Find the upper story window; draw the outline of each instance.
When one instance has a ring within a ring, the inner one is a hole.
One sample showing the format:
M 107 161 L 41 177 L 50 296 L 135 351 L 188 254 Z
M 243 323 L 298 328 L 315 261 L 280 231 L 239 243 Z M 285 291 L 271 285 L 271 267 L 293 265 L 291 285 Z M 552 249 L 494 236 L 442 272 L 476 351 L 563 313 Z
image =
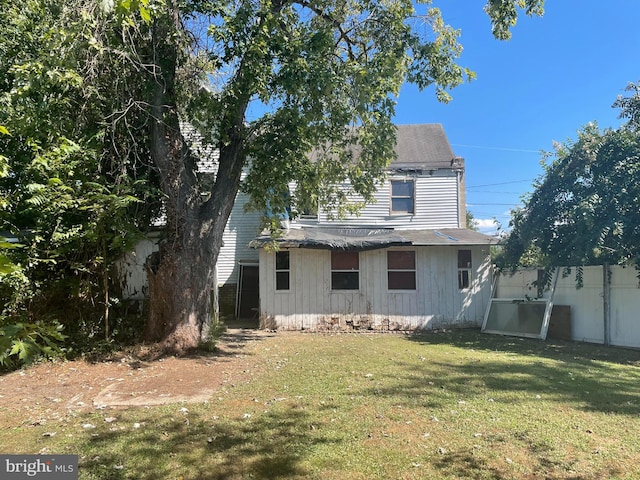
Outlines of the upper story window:
M 472 265 L 471 260 L 471 250 L 458 250 L 458 288 L 461 290 L 470 288 L 471 272 Z
M 388 290 L 416 290 L 416 266 L 415 251 L 387 251 L 387 258 Z
M 413 214 L 415 211 L 415 185 L 413 180 L 391 180 L 391 209 L 390 207 L 391 214 Z
M 298 195 L 297 204 L 299 212 L 299 218 L 309 220 L 318 220 L 318 200 L 317 196 L 309 193 L 308 192 L 298 191 L 297 194 Z
M 359 290 L 359 252 L 331 251 L 331 290 Z
M 290 251 L 278 251 L 275 256 L 275 260 L 276 264 L 275 266 L 276 278 L 276 290 L 290 290 Z

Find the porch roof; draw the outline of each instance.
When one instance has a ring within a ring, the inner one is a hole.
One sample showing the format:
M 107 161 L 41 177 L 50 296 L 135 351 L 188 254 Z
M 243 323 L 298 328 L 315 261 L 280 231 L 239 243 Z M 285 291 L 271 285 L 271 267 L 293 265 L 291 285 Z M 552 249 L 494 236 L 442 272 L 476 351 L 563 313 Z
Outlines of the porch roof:
M 471 230 L 458 228 L 433 229 L 397 230 L 386 228 L 333 228 L 309 227 L 284 230 L 272 237 L 268 232 L 264 233 L 250 242 L 249 246 L 253 248 L 264 248 L 275 243 L 281 248 L 304 248 L 350 250 L 368 250 L 399 246 L 457 246 L 488 245 L 498 243 L 498 238 Z

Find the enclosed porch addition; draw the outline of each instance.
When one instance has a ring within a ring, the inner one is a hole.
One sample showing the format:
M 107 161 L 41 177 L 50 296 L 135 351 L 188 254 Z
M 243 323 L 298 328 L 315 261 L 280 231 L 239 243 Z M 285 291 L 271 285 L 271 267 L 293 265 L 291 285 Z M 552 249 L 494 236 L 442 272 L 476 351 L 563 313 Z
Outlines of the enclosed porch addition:
M 251 243 L 260 250 L 259 262 L 260 282 L 260 320 L 262 328 L 300 330 L 305 329 L 322 330 L 352 329 L 395 330 L 433 329 L 451 326 L 462 327 L 480 327 L 491 295 L 491 266 L 489 252 L 490 237 L 465 229 L 423 230 L 398 231 L 381 229 L 298 229 L 287 232 L 276 240 L 277 248 L 265 248 L 275 240 L 262 237 Z

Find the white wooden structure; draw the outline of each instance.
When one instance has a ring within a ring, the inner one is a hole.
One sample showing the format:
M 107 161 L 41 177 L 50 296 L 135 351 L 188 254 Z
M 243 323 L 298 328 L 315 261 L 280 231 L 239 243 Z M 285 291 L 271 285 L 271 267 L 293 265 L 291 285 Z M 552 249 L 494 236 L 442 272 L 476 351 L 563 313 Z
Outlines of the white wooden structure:
M 554 296 L 554 304 L 571 306 L 571 340 L 603 344 L 608 343 L 616 346 L 640 348 L 640 290 L 638 286 L 638 272 L 634 267 L 609 266 L 608 280 L 603 273 L 607 270 L 604 266 L 583 266 L 583 288 L 576 288 L 575 267 L 568 276 L 559 276 Z M 498 279 L 494 296 L 498 298 L 513 298 L 536 297 L 538 292 L 534 283 L 538 277 L 538 271 L 534 269 L 521 269 L 513 275 L 503 274 Z M 542 298 L 548 297 L 549 293 L 545 291 Z
M 354 328 L 384 330 L 430 329 L 454 326 L 481 326 L 491 294 L 491 269 L 489 245 L 495 242 L 494 238 L 466 229 L 466 217 L 464 183 L 464 160 L 454 156 L 441 124 L 398 126 L 396 159 L 389 168 L 387 181 L 376 192 L 374 202 L 365 206 L 360 215 L 334 221 L 331 212 L 319 212 L 316 216 L 293 219 L 277 239 L 278 251 L 268 248 L 274 241 L 267 235 L 257 238 L 251 245 L 260 250 L 260 315 L 261 327 L 276 329 L 337 329 Z
M 459 289 L 457 248 L 449 246 L 421 246 L 371 250 L 358 252 L 360 283 L 358 290 L 331 290 L 331 250 L 295 248 L 290 249 L 290 290 L 276 290 L 275 275 L 275 252 L 261 250 L 260 261 L 261 322 L 263 327 L 299 330 L 303 329 L 370 328 L 378 330 L 399 330 L 430 329 L 446 327 L 480 327 L 491 292 L 491 269 L 489 249 L 487 245 L 470 247 L 472 260 L 471 282 L 467 288 Z M 389 290 L 387 281 L 387 253 L 389 251 L 416 251 L 416 288 L 412 290 Z

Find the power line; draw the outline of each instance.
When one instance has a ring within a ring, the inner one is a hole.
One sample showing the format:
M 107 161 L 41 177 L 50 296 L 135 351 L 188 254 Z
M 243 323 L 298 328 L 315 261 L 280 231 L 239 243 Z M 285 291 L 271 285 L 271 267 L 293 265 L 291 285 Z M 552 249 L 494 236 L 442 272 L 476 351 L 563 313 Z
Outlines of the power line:
M 466 204 L 469 206 L 515 206 L 520 205 L 520 202 L 516 203 L 472 203 Z
M 536 153 L 541 153 L 541 150 L 526 149 L 518 148 L 501 147 L 483 146 L 478 145 L 460 144 L 451 144 L 451 146 L 484 149 L 490 150 L 507 151 L 515 152 Z
M 532 182 L 534 180 L 528 179 L 526 180 L 521 180 L 511 181 L 498 183 L 479 185 L 468 186 L 465 188 L 476 188 L 492 186 L 505 185 L 511 184 L 528 182 Z
M 467 187 L 467 192 L 475 194 L 495 194 L 516 195 L 520 195 L 524 192 L 516 192 L 496 191 L 486 191 L 486 190 L 474 192 L 469 192 L 469 189 L 474 187 L 469 187 L 468 189 Z

